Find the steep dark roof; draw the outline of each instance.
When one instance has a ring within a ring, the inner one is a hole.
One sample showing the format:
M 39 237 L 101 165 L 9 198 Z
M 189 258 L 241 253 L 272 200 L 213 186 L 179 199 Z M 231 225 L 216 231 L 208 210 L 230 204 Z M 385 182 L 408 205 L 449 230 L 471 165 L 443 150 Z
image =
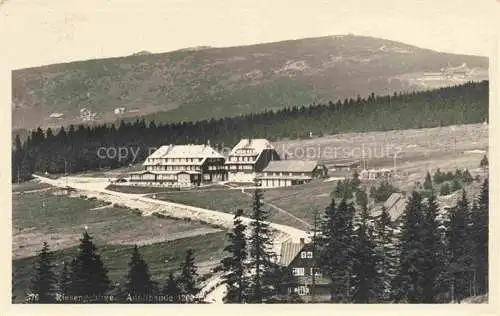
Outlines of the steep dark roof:
M 304 244 L 300 243 L 299 243 L 286 242 L 282 244 L 279 265 L 285 266 L 289 266 L 291 263 L 297 256 L 300 252 L 304 246 Z

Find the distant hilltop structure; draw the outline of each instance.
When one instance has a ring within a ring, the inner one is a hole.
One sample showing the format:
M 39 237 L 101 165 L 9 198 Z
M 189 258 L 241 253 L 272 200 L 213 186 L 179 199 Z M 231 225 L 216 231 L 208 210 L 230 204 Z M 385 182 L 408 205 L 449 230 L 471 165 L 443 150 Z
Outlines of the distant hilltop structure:
M 424 77 L 427 79 L 463 79 L 467 78 L 470 74 L 472 70 L 468 67 L 466 63 L 463 63 L 462 65 L 455 67 L 449 67 L 451 66 L 441 68 L 439 72 L 424 73 Z
M 61 119 L 65 116 L 64 115 L 63 113 L 58 113 L 56 112 L 51 114 L 50 113 L 49 118 Z
M 80 119 L 84 121 L 92 121 L 96 119 L 97 118 L 97 114 L 96 112 L 92 112 L 90 109 L 86 108 L 82 108 L 81 110 L 80 108 Z
M 114 110 L 114 114 L 119 115 L 124 114 L 126 110 L 124 107 L 118 107 L 120 108 L 115 108 Z

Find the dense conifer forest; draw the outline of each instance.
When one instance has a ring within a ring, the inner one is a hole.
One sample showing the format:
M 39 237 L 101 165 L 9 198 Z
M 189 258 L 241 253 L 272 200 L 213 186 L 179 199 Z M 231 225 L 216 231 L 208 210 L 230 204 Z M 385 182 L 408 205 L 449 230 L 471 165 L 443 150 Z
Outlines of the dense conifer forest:
M 421 191 L 413 191 L 399 223 L 391 222 L 389 214 L 385 208 L 379 216 L 369 215 L 366 198 L 354 202 L 346 197 L 333 198 L 322 214 L 314 241 L 317 251 L 314 256 L 318 267 L 329 280 L 330 303 L 441 303 L 460 302 L 468 297 L 488 294 L 488 270 L 489 181 L 485 178 L 478 196 L 468 197 L 463 190 L 461 197 L 451 211 L 441 215 L 432 189 L 429 198 L 424 198 Z M 129 271 L 122 286 L 112 286 L 107 276 L 108 271 L 90 236 L 85 232 L 81 238 L 78 254 L 70 264 L 57 271 L 48 244 L 44 243 L 32 270 L 33 279 L 26 292 L 28 301 L 42 303 L 58 302 L 75 304 L 75 298 L 81 303 L 195 303 L 203 300 L 195 253 L 188 249 L 184 260 L 177 271 L 171 271 L 167 280 L 157 283 L 152 280 L 147 264 L 142 257 L 138 247 L 134 247 L 129 263 Z M 223 299 L 227 303 L 270 303 L 301 302 L 301 298 L 291 294 L 282 285 L 297 281 L 287 267 L 276 266 L 272 249 L 273 236 L 266 221 L 269 214 L 262 206 L 262 193 L 258 188 L 254 193 L 251 216 L 253 220 L 248 226 L 240 222 L 241 210 L 235 213 L 233 228 L 227 232 L 226 256 L 214 271 L 223 272 L 222 282 L 228 289 Z M 355 184 L 356 190 L 362 190 Z
M 15 136 L 12 152 L 12 181 L 21 181 L 29 178 L 35 172 L 62 173 L 66 171 L 70 173 L 107 168 L 115 168 L 139 162 L 149 155 L 150 150 L 166 144 L 211 143 L 215 148 L 231 147 L 241 138 L 265 138 L 272 140 L 287 138 L 303 138 L 322 135 L 349 132 L 360 132 L 433 127 L 460 124 L 478 123 L 488 120 L 488 80 L 477 83 L 472 82 L 457 86 L 422 92 L 405 93 L 383 96 L 371 95 L 367 98 L 347 99 L 342 102 L 289 107 L 285 109 L 241 116 L 190 122 L 183 122 L 168 124 L 157 124 L 140 120 L 90 126 L 83 125 L 64 127 L 57 130 L 39 128 L 31 131 L 26 141 L 22 142 L 19 136 Z M 135 162 L 131 153 L 126 157 L 112 157 L 113 150 L 119 148 L 131 148 L 138 153 Z M 108 157 L 102 158 L 98 156 L 98 148 L 113 148 Z

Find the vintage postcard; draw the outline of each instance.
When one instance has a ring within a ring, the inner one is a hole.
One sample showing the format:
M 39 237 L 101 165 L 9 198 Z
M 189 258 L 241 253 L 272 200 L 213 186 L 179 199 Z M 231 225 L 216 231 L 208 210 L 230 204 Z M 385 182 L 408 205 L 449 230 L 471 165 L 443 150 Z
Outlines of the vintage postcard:
M 265 1 L 9 0 L 0 2 L 1 33 L 10 39 L 4 61 L 10 76 L 8 110 L 11 119 L 4 143 L 12 145 L 5 175 L 11 207 L 8 262 L 11 269 L 10 305 L 65 304 L 297 304 L 297 308 L 313 304 L 411 304 L 479 304 L 491 307 L 494 286 L 492 249 L 490 179 L 494 165 L 491 145 L 493 119 L 490 96 L 498 24 L 495 19 L 500 3 L 493 1 L 378 1 Z

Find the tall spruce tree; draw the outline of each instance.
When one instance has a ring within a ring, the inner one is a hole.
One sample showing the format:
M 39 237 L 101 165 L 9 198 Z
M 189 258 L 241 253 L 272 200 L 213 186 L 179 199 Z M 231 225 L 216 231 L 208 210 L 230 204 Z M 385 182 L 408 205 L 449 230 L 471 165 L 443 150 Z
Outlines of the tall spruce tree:
M 322 226 L 321 238 L 318 238 L 319 258 L 318 262 L 322 269 L 331 280 L 330 289 L 330 298 L 331 302 L 347 302 L 351 300 L 351 285 L 353 262 L 353 256 L 355 251 L 353 233 L 353 222 L 354 208 L 343 199 L 337 207 L 334 198 L 331 203 L 325 210 Z
M 470 222 L 469 203 L 464 189 L 461 198 L 458 202 L 456 207 L 451 211 L 447 238 L 448 256 L 448 264 L 447 269 L 450 276 L 450 285 L 451 299 L 458 302 L 471 295 L 470 287 L 470 283 L 473 277 L 473 267 L 474 261 L 471 253 L 472 245 L 472 241 L 469 235 L 470 231 L 469 226 Z
M 185 260 L 181 264 L 181 273 L 178 280 L 183 296 L 188 300 L 195 300 L 197 295 L 199 291 L 198 284 L 198 278 L 197 267 L 195 263 L 194 251 L 191 249 L 186 250 Z
M 53 255 L 49 248 L 47 242 L 43 242 L 42 248 L 38 255 L 34 264 L 34 275 L 31 282 L 31 286 L 30 290 L 37 298 L 37 303 L 51 303 L 55 302 L 56 289 L 57 281 L 56 276 L 53 270 L 54 269 L 53 260 Z
M 377 254 L 375 248 L 376 246 L 374 240 L 372 227 L 370 225 L 370 217 L 367 209 L 365 206 L 361 211 L 361 213 L 358 227 L 356 229 L 354 244 L 353 263 L 353 286 L 352 300 L 356 303 L 370 303 L 377 300 L 377 292 L 381 289 L 377 289 L 377 280 L 378 276 L 377 269 Z
M 432 190 L 433 186 L 432 184 L 432 180 L 431 176 L 429 172 L 427 172 L 423 185 L 423 188 L 426 190 Z
M 488 259 L 489 255 L 488 254 L 489 210 L 489 184 L 488 179 L 485 179 L 482 185 L 480 193 L 476 205 L 471 213 L 472 225 L 472 238 L 474 250 L 475 264 L 475 282 L 476 294 L 484 294 L 488 292 Z
M 77 256 L 71 263 L 71 285 L 70 294 L 83 297 L 88 300 L 94 302 L 101 302 L 103 297 L 110 288 L 110 281 L 107 276 L 107 269 L 105 268 L 100 256 L 97 252 L 97 248 L 93 242 L 91 236 L 86 232 L 84 232 L 79 244 Z
M 488 159 L 486 155 L 484 155 L 480 162 L 480 166 L 481 168 L 485 168 L 488 167 L 489 163 Z
M 70 273 L 69 269 L 69 265 L 67 261 L 65 261 L 59 279 L 59 292 L 63 297 L 67 297 L 70 293 L 71 287 Z
M 129 269 L 124 286 L 125 295 L 127 295 L 127 301 L 135 303 L 144 303 L 150 301 L 149 297 L 153 295 L 155 291 L 155 283 L 152 281 L 147 264 L 142 257 L 137 246 L 135 244 L 129 264 Z
M 421 258 L 422 262 L 421 262 L 423 274 L 422 287 L 422 303 L 435 303 L 436 298 L 441 286 L 437 282 L 437 281 L 442 273 L 444 262 L 442 257 L 443 251 L 443 245 L 441 241 L 441 234 L 439 228 L 439 223 L 437 222 L 438 208 L 435 195 L 433 193 L 429 198 L 426 205 L 424 205 L 424 213 L 421 231 L 421 238 L 424 248 L 424 256 Z
M 423 219 L 422 204 L 422 196 L 417 192 L 413 192 L 408 202 L 402 217 L 401 233 L 398 248 L 398 255 L 399 253 L 397 273 L 393 285 L 393 294 L 395 302 L 421 303 L 423 299 L 423 271 L 421 261 L 425 253 L 424 245 L 421 236 L 421 231 Z
M 240 217 L 243 213 L 242 209 L 237 210 L 234 218 L 232 231 L 228 232 L 227 235 L 229 243 L 223 250 L 229 253 L 228 257 L 221 259 L 222 271 L 224 271 L 223 282 L 226 284 L 227 290 L 224 300 L 225 303 L 242 303 L 245 301 L 246 289 L 248 282 L 246 274 L 245 264 L 248 256 L 246 248 L 246 238 L 245 233 L 246 227 L 241 221 Z
M 390 216 L 386 208 L 384 206 L 380 215 L 375 222 L 375 249 L 377 254 L 376 258 L 377 272 L 377 277 L 376 281 L 378 290 L 378 296 L 377 300 L 380 302 L 389 302 L 391 298 L 392 284 L 396 271 L 396 267 L 397 261 L 396 262 L 395 239 L 396 237 L 392 225 Z
M 269 213 L 263 206 L 263 195 L 261 189 L 255 189 L 253 199 L 252 221 L 249 226 L 251 230 L 249 241 L 248 268 L 250 274 L 252 275 L 249 281 L 248 290 L 247 302 L 252 303 L 262 303 L 267 301 L 273 294 L 273 287 L 270 276 L 272 269 L 275 256 L 272 249 L 272 238 L 270 229 L 267 221 L 269 217 Z
M 167 281 L 162 290 L 162 294 L 168 297 L 166 304 L 167 303 L 179 303 L 181 300 L 181 289 L 178 284 L 178 282 L 173 273 L 174 272 L 169 272 L 168 276 Z

